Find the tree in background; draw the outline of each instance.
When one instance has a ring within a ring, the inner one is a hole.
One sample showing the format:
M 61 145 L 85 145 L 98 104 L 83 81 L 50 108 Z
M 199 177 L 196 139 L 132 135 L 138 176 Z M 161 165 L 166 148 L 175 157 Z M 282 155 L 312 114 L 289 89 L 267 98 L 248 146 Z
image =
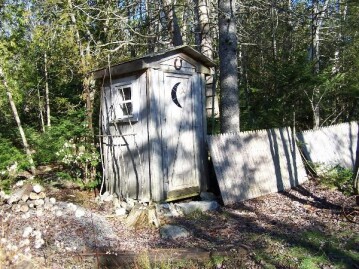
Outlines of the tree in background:
M 13 91 L 17 91 L 18 94 L 21 94 L 21 85 L 15 78 L 8 80 L 8 75 L 18 68 L 22 61 L 21 56 L 21 52 L 24 48 L 26 35 L 28 17 L 26 3 L 21 3 L 16 7 L 3 5 L 1 8 L 1 18 L 3 21 L 0 33 L 0 76 L 1 84 L 0 86 L 1 92 L 5 92 L 10 106 L 12 115 L 16 123 L 21 139 L 24 150 L 27 156 L 28 163 L 32 174 L 35 175 L 36 171 L 30 146 L 29 145 L 28 140 L 24 131 L 22 122 L 19 116 L 18 110 L 13 97 Z M 11 25 L 8 20 L 8 19 L 11 19 Z
M 238 88 L 238 72 L 237 68 L 238 64 L 237 59 L 237 31 L 235 14 L 236 14 L 236 0 L 218 0 L 218 8 L 219 12 L 218 17 L 219 45 L 219 58 L 220 66 L 219 70 L 220 76 L 220 118 L 221 132 L 239 132 L 240 128 L 239 102 L 238 99 L 239 95 Z
M 219 64 L 219 83 L 221 107 L 220 119 L 222 132 L 289 126 L 295 124 L 298 130 L 358 119 L 359 73 L 358 37 L 359 27 L 359 2 L 352 0 L 301 0 L 297 1 L 281 0 L 218 1 L 196 0 L 122 0 L 118 1 L 82 0 L 59 1 L 55 0 L 3 0 L 0 6 L 0 56 L 6 64 L 3 69 L 23 129 L 36 165 L 59 163 L 74 170 L 83 179 L 94 177 L 96 129 L 96 99 L 98 94 L 90 74 L 91 70 L 147 54 L 160 51 L 182 43 L 193 46 Z M 3 83 L 0 92 L 0 139 L 13 147 L 15 153 L 23 146 Z M 77 161 L 74 156 L 80 153 L 82 157 Z M 73 157 L 66 159 L 65 151 Z

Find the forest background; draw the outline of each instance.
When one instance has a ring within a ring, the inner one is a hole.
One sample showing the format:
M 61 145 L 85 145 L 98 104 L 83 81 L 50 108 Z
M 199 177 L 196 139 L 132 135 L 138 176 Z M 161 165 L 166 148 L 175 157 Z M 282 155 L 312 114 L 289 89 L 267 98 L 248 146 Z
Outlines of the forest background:
M 290 126 L 295 126 L 297 130 L 304 130 L 358 119 L 359 77 L 359 2 L 355 0 L 274 0 L 222 1 L 190 0 L 121 0 L 117 1 L 91 0 L 40 0 L 0 0 L 0 179 L 5 183 L 14 171 L 28 170 L 35 174 L 37 167 L 45 165 L 60 165 L 64 168 L 57 176 L 67 179 L 77 179 L 86 185 L 97 184 L 101 176 L 98 136 L 99 88 L 91 77 L 91 70 L 184 44 L 192 46 L 213 60 L 219 66 L 214 71 L 214 81 L 220 101 L 220 117 L 215 127 L 210 119 L 208 131 L 224 131 L 249 130 Z

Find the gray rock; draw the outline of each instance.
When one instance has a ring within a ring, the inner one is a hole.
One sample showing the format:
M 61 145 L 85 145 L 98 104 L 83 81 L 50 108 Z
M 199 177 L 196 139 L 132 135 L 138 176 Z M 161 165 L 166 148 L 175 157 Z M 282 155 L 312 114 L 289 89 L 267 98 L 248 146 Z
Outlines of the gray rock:
M 173 209 L 177 211 L 174 212 L 175 214 L 179 214 L 177 210 L 174 208 L 173 204 L 171 205 L 167 203 L 164 203 L 160 204 L 156 204 L 155 206 L 156 208 L 156 212 L 158 216 L 169 217 L 167 218 L 174 217 L 173 213 L 172 214 L 171 210 L 173 211 Z
M 57 217 L 61 217 L 63 214 L 64 213 L 60 210 L 57 210 L 55 213 L 55 214 Z
M 85 216 L 85 210 L 81 208 L 77 208 L 75 212 L 75 216 L 78 218 L 80 218 L 84 216 Z
M 29 206 L 26 204 L 21 204 L 19 210 L 21 212 L 25 213 L 29 211 Z
M 127 209 L 127 205 L 128 206 L 126 202 L 124 201 L 120 201 L 119 204 L 120 207 Z
M 105 202 L 109 202 L 113 200 L 114 196 L 110 194 L 110 193 L 106 191 L 106 192 L 101 195 L 101 200 Z
M 175 217 L 181 216 L 182 212 L 182 210 L 178 210 L 176 206 L 172 203 L 169 204 L 169 209 L 172 216 Z
M 180 203 L 176 204 L 177 208 L 182 211 L 185 215 L 197 211 L 202 211 L 200 212 L 209 211 L 214 211 L 218 209 L 219 208 L 219 204 L 215 201 L 190 201 L 192 202 L 184 203 Z
M 180 226 L 172 225 L 164 225 L 164 226 L 160 228 L 160 232 L 161 238 L 165 239 L 169 239 L 173 240 L 182 238 L 186 238 L 190 236 L 190 233 L 184 228 Z
M 37 208 L 36 212 L 36 216 L 41 217 L 44 215 L 44 212 L 42 208 Z
M 42 186 L 38 184 L 35 184 L 33 187 L 33 191 L 38 194 L 43 190 Z
M 22 214 L 21 218 L 27 220 L 25 219 L 29 219 L 31 216 L 31 214 L 29 210 L 28 212 L 26 212 L 23 214 Z
M 77 205 L 76 205 L 72 203 L 68 203 L 67 206 L 68 210 L 69 208 L 70 210 L 75 212 L 77 208 Z
M 21 188 L 13 193 L 9 198 L 8 201 L 7 199 L 8 204 L 12 204 L 19 201 L 24 195 L 29 195 L 31 193 L 32 189 L 32 185 L 30 184 L 26 184 Z
M 114 196 L 112 195 L 110 195 L 105 198 L 103 198 L 103 201 L 106 202 L 111 202 L 113 200 Z
M 120 205 L 120 201 L 116 196 L 115 199 L 114 197 L 112 201 L 114 206 L 115 207 L 122 207 Z
M 11 210 L 14 212 L 19 212 L 20 210 L 20 205 L 18 204 L 14 204 L 13 206 L 12 204 Z
M 39 200 L 35 200 L 33 201 L 34 205 L 39 206 L 45 205 L 43 204 L 45 203 L 43 199 L 37 199 Z
M 45 199 L 46 198 L 46 194 L 43 192 L 41 192 L 37 195 L 39 195 L 39 199 Z
M 22 201 L 25 202 L 29 199 L 29 195 L 28 194 L 24 194 L 21 198 Z
M 0 200 L 8 200 L 10 197 L 10 195 L 7 195 L 2 189 L 0 192 Z
M 121 201 L 120 203 L 120 207 L 125 208 L 127 212 L 129 212 L 133 209 L 135 204 L 133 203 L 128 203 L 124 201 Z
M 32 191 L 29 195 L 29 197 L 31 200 L 35 200 L 40 199 L 40 197 L 37 193 L 33 192 Z
M 135 205 L 137 201 L 131 198 L 127 198 L 126 200 L 127 206 L 131 208 L 132 209 Z
M 47 203 L 45 200 L 44 209 L 47 210 L 51 210 L 51 209 L 53 206 L 53 204 L 48 201 Z
M 29 226 L 25 228 L 22 236 L 25 238 L 28 238 L 31 234 L 33 232 L 33 228 L 30 226 Z
M 115 210 L 115 214 L 118 216 L 125 216 L 126 214 L 126 209 L 124 208 L 118 208 Z
M 15 186 L 18 187 L 22 187 L 24 185 L 24 181 L 23 180 L 19 180 L 21 181 L 16 182 Z

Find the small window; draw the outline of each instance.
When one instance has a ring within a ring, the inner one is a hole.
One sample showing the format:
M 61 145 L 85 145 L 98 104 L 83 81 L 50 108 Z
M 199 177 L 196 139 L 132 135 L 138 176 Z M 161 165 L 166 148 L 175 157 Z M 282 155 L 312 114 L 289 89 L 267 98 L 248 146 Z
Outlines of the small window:
M 121 78 L 113 80 L 111 85 L 106 89 L 106 94 L 105 98 L 106 106 L 103 110 L 107 110 L 109 122 L 113 124 L 116 123 L 127 123 L 134 122 L 138 121 L 140 105 L 140 91 L 138 83 L 138 78 L 134 76 L 130 76 L 132 77 Z
M 138 119 L 138 97 L 136 93 L 136 81 L 127 79 L 128 81 L 116 84 L 111 88 L 111 98 L 110 96 L 111 104 L 109 107 L 109 113 L 112 123 L 118 122 L 122 122 L 137 121 Z
M 122 87 L 118 89 L 120 97 L 119 105 L 122 111 L 122 117 L 129 117 L 133 116 L 133 108 L 131 96 L 131 87 Z

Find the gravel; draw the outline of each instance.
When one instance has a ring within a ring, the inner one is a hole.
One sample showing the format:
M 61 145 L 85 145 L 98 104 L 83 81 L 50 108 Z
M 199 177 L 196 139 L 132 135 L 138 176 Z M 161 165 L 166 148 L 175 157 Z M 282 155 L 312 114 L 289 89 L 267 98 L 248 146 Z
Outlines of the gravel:
M 5 268 L 28 261 L 36 268 L 94 268 L 95 253 L 102 253 L 128 251 L 139 253 L 151 248 L 197 248 L 214 249 L 225 246 L 247 245 L 248 234 L 277 234 L 281 236 L 289 236 L 307 230 L 315 228 L 328 232 L 333 233 L 345 228 L 355 233 L 359 232 L 359 225 L 350 223 L 341 215 L 341 206 L 345 198 L 340 192 L 329 190 L 318 185 L 316 181 L 310 181 L 300 187 L 284 192 L 254 199 L 214 211 L 189 216 L 167 217 L 162 216 L 161 225 L 177 225 L 186 229 L 189 234 L 189 238 L 179 238 L 175 240 L 167 240 L 160 237 L 159 228 L 146 226 L 138 229 L 127 227 L 123 216 L 117 216 L 113 207 L 91 203 L 84 205 L 74 202 L 62 201 L 57 197 L 51 201 L 52 207 L 39 209 L 33 208 L 26 212 L 12 212 L 10 206 L 6 204 L 0 205 L 0 220 L 3 231 L 0 240 L 0 247 L 6 251 L 6 261 L 0 261 L 6 264 Z M 88 200 L 96 200 L 90 196 Z M 247 248 L 255 248 L 253 244 Z

